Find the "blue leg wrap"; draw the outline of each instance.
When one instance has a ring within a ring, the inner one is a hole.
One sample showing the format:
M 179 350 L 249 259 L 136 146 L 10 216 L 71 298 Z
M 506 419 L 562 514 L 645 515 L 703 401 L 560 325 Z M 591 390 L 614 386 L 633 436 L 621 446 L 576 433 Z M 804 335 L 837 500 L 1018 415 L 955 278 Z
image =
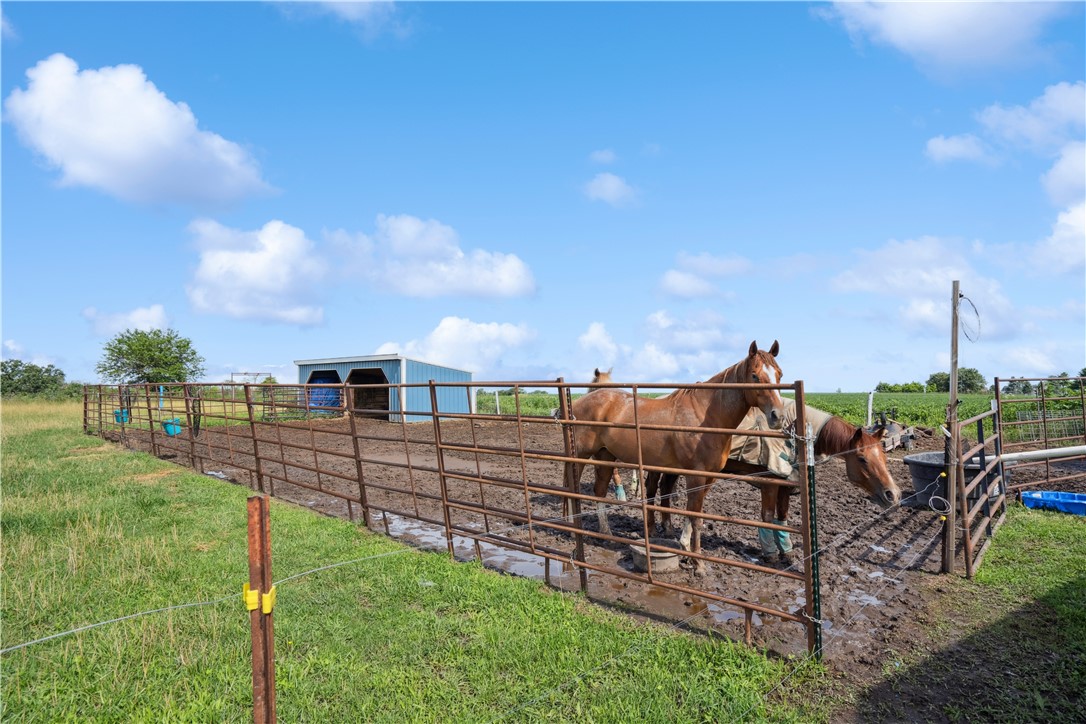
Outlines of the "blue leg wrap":
M 775 531 L 763 528 L 758 528 L 758 536 L 763 556 L 773 556 L 777 551 L 777 547 L 774 534 L 777 532 Z
M 775 535 L 777 547 L 781 553 L 787 553 L 792 552 L 793 548 L 789 533 L 784 531 L 772 531 Z M 785 525 L 785 521 L 774 519 L 773 522 L 778 525 Z

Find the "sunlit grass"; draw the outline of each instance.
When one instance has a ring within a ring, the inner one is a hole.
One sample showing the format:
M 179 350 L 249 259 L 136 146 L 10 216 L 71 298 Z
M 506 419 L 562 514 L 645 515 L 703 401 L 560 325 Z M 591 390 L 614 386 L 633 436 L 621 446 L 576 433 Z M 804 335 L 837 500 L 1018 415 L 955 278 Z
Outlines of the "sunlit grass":
M 785 690 L 767 698 L 795 663 L 771 660 L 731 641 L 688 635 L 659 625 L 639 623 L 525 579 L 496 574 L 477 565 L 452 563 L 447 556 L 416 551 L 351 524 L 272 500 L 273 571 L 277 580 L 333 562 L 367 560 L 283 583 L 275 612 L 278 713 L 283 721 L 631 721 L 825 720 L 822 706 Z M 0 657 L 0 718 L 21 721 L 246 721 L 251 720 L 249 622 L 238 595 L 247 575 L 245 499 L 250 492 L 82 434 L 79 404 L 4 403 L 3 411 L 2 646 L 8 647 L 81 626 L 175 604 L 229 600 L 122 621 L 14 651 Z M 809 686 L 821 676 L 819 667 L 805 666 L 789 682 Z

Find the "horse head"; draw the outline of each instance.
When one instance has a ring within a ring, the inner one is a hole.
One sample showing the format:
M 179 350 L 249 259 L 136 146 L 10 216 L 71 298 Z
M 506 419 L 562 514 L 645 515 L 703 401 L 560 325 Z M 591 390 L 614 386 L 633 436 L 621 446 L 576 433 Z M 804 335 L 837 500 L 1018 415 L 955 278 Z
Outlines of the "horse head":
M 779 352 L 779 343 L 775 340 L 769 351 L 759 350 L 756 341 L 752 341 L 747 358 L 742 362 L 736 376 L 738 382 L 762 384 L 780 384 L 782 372 L 775 359 Z M 782 399 L 776 389 L 744 389 L 744 399 L 752 407 L 756 407 L 762 411 L 772 429 L 780 429 L 784 420 Z
M 594 371 L 594 376 L 592 380 L 593 383 L 608 383 L 612 382 L 612 373 L 613 367 L 605 371 L 601 371 L 598 367 Z
M 843 456 L 846 468 L 846 475 L 850 481 L 870 495 L 871 499 L 884 508 L 888 508 L 901 502 L 901 491 L 889 471 L 882 441 L 886 431 L 881 425 L 872 433 L 868 433 L 862 426 L 857 429 L 849 443 L 849 452 Z

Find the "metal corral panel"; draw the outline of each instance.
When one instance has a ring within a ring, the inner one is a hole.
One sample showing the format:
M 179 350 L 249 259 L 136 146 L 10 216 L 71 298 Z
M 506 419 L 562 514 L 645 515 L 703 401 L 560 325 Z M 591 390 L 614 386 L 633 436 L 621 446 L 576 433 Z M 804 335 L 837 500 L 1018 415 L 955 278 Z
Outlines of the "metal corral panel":
M 295 360 L 299 370 L 298 381 L 303 384 L 334 371 L 342 382 L 350 381 L 351 373 L 356 370 L 379 369 L 390 384 L 425 385 L 432 379 L 437 382 L 470 382 L 473 376 L 471 372 L 392 355 L 367 356 L 306 360 Z M 403 410 L 425 414 L 407 415 L 407 422 L 430 420 L 431 402 L 428 386 L 416 387 L 405 387 L 402 391 L 396 388 L 390 389 L 388 397 L 389 420 L 398 422 L 401 417 L 397 413 Z M 466 413 L 472 411 L 467 387 L 438 388 L 438 408 L 440 412 Z

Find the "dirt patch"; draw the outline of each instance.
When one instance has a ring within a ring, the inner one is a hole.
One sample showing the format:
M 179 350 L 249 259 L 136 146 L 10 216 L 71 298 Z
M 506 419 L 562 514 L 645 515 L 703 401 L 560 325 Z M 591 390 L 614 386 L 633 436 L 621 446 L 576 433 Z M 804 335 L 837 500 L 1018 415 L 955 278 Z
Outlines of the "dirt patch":
M 563 518 L 562 500 L 547 489 L 562 487 L 563 471 L 559 462 L 526 458 L 520 451 L 562 455 L 562 428 L 552 421 L 442 421 L 440 435 L 447 448 L 439 466 L 432 423 L 401 424 L 358 418 L 256 426 L 262 473 L 275 494 L 328 515 L 361 518 L 360 505 L 326 494 L 331 492 L 361 500 L 360 472 L 368 505 L 388 512 L 374 512 L 370 525 L 422 547 L 446 550 L 439 468 L 444 468 L 451 526 L 493 533 L 510 546 L 478 545 L 460 536 L 453 541 L 457 558 L 481 557 L 487 565 L 518 575 L 537 577 L 566 590 L 579 590 L 581 571 L 568 564 L 577 543 L 572 533 L 525 525 L 524 521 L 559 521 Z M 941 514 L 927 507 L 897 507 L 884 512 L 847 480 L 843 462 L 830 459 L 816 467 L 823 633 L 826 661 L 838 675 L 851 682 L 876 680 L 895 651 L 929 640 L 934 601 L 941 593 Z M 710 628 L 742 641 L 745 624 L 742 610 L 691 595 L 589 571 L 587 594 L 595 601 L 694 628 Z M 156 436 L 159 456 L 185 463 L 195 455 L 198 468 L 209 475 L 252 486 L 256 481 L 253 445 L 248 428 L 205 428 L 197 438 Z M 711 563 L 702 577 L 686 569 L 659 575 L 660 580 L 782 610 L 795 612 L 805 604 L 803 582 Z M 706 522 L 701 543 L 706 553 L 761 565 L 754 529 L 729 522 Z M 773 616 L 753 615 L 753 643 L 775 655 L 803 654 L 807 648 L 805 627 Z M 706 499 L 704 512 L 743 519 L 759 518 L 759 494 L 740 480 L 715 483 Z M 631 570 L 633 560 L 627 543 L 586 538 L 585 558 L 593 566 Z M 611 531 L 630 542 L 646 534 L 639 503 L 610 509 Z M 913 491 L 902 448 L 889 453 L 891 472 L 907 496 Z M 479 444 L 505 448 L 506 454 L 476 454 L 456 448 Z M 583 509 L 584 530 L 599 531 L 593 502 Z M 146 432 L 128 431 L 129 446 L 151 448 Z M 921 438 L 914 451 L 943 449 L 940 438 Z M 532 546 L 552 552 L 559 560 L 546 561 L 523 549 Z M 806 553 L 796 535 L 794 557 L 801 565 Z M 591 473 L 584 474 L 580 490 L 589 495 Z M 797 525 L 799 501 L 794 499 L 791 523 Z M 526 492 L 521 479 L 537 488 Z

